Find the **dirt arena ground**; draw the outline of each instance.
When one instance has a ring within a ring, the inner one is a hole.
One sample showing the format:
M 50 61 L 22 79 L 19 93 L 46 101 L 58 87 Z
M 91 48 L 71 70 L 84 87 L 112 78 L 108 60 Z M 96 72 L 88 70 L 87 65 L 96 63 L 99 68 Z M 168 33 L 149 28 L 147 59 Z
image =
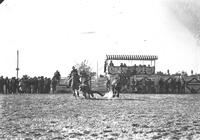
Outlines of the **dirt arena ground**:
M 49 139 L 59 140 L 66 139 L 106 139 L 110 140 L 119 139 L 172 139 L 176 140 L 181 139 L 200 139 L 200 95 L 160 95 L 150 94 L 152 95 L 127 94 L 121 95 L 119 99 L 110 99 L 112 100 L 105 99 L 99 96 L 96 96 L 97 99 L 87 100 L 82 98 L 76 99 L 70 94 L 41 94 L 43 95 L 37 94 L 34 95 L 28 94 L 22 95 L 0 95 L 0 139 L 23 139 L 27 140 L 36 139 Z

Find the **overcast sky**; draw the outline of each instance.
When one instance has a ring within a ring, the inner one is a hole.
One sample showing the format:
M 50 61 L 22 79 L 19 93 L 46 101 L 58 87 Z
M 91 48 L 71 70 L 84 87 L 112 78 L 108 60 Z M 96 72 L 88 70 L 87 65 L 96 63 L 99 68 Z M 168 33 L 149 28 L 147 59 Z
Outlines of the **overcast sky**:
M 200 3 L 194 0 L 133 0 L 57 0 L 6 0 L 0 6 L 0 75 L 9 76 L 16 76 L 16 53 L 19 49 L 20 57 L 20 76 L 27 74 L 31 76 L 38 76 L 42 75 L 52 77 L 56 70 L 60 71 L 62 77 L 66 77 L 70 71 L 72 66 L 86 59 L 88 60 L 94 71 L 96 71 L 97 60 L 99 67 L 99 73 L 103 73 L 103 66 L 106 54 L 113 54 L 158 55 L 159 58 L 156 64 L 156 70 L 166 72 L 168 68 L 172 73 L 184 70 L 189 73 L 193 69 L 195 73 L 200 73 L 200 47 L 198 41 L 200 31 L 198 9 L 200 9 Z

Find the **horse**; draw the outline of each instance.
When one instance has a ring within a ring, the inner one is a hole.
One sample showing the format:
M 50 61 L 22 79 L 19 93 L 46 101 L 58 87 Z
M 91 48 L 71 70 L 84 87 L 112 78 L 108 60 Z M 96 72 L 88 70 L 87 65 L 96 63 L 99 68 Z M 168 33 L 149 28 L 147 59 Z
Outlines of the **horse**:
M 78 96 L 79 98 L 79 90 L 78 92 L 80 83 L 79 76 L 77 73 L 75 73 L 71 75 L 70 82 L 71 84 L 70 85 L 73 92 L 73 96 L 75 97 Z
M 52 78 L 52 84 L 51 82 L 52 86 L 52 92 L 55 93 L 57 84 L 58 84 L 58 80 L 56 78 Z
M 120 74 L 119 73 L 118 77 L 116 77 L 111 81 L 110 82 L 111 89 L 113 93 L 113 97 L 119 97 L 120 92 L 123 86 L 127 84 L 127 80 L 125 76 L 126 75 Z

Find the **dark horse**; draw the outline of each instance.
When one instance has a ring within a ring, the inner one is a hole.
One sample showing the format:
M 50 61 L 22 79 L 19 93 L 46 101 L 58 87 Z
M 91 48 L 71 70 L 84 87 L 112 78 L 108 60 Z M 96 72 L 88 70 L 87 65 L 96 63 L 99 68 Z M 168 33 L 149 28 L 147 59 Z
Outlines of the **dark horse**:
M 52 79 L 52 92 L 55 93 L 56 91 L 56 87 L 59 82 L 54 76 Z
M 52 86 L 52 92 L 55 93 L 56 91 L 56 86 L 59 85 L 61 77 L 60 79 L 60 74 L 57 70 L 54 74 L 54 75 L 52 79 L 52 84 L 51 82 Z
M 79 90 L 78 92 L 79 89 L 80 81 L 79 77 L 80 78 L 78 74 L 77 73 L 73 73 L 71 76 L 70 81 L 71 84 L 70 85 L 73 92 L 73 96 L 76 96 L 74 97 L 79 96 Z

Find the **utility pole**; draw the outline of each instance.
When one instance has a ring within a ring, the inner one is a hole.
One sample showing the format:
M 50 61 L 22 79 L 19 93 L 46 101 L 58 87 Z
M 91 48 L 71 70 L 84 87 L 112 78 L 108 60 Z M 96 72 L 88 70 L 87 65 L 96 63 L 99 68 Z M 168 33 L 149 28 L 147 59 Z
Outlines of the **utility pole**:
M 18 81 L 18 77 L 19 65 L 19 51 L 17 49 L 17 69 L 16 67 L 17 75 L 17 79 Z

